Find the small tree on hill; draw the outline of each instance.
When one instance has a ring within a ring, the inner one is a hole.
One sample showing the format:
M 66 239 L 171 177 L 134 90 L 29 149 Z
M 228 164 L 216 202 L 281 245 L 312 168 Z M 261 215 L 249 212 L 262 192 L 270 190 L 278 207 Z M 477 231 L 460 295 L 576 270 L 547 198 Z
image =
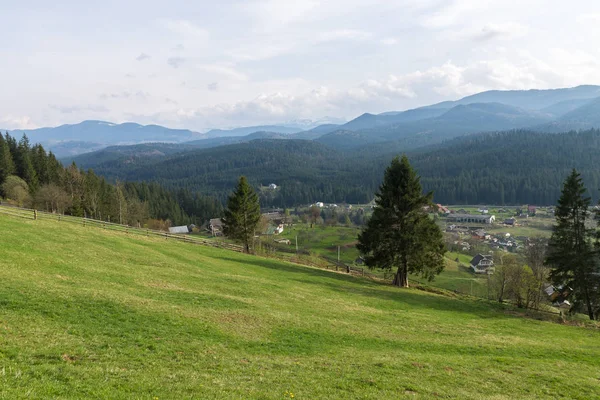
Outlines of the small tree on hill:
M 442 232 L 425 211 L 425 206 L 433 206 L 433 193 L 423 195 L 419 177 L 410 165 L 407 157 L 403 155 L 402 159 L 395 158 L 385 172 L 384 180 L 376 196 L 374 212 L 363 231 L 360 233 L 357 247 L 363 255 L 365 262 L 370 268 L 397 269 L 393 282 L 395 286 L 408 287 L 408 273 L 418 274 L 430 280 L 443 270 L 445 249 Z
M 246 177 L 242 176 L 239 180 L 237 187 L 233 194 L 228 198 L 227 208 L 224 212 L 224 216 L 222 219 L 224 235 L 240 242 L 244 245 L 246 252 L 250 253 L 250 244 L 252 243 L 256 229 L 261 217 L 259 201 L 257 195 L 248 183 Z
M 554 284 L 573 288 L 574 307 L 583 306 L 591 320 L 595 319 L 598 306 L 598 297 L 599 275 L 591 238 L 593 231 L 585 225 L 590 215 L 589 208 L 591 199 L 585 196 L 586 190 L 580 174 L 574 169 L 565 182 L 555 211 L 556 221 L 548 246 L 546 262 L 551 268 L 550 277 Z

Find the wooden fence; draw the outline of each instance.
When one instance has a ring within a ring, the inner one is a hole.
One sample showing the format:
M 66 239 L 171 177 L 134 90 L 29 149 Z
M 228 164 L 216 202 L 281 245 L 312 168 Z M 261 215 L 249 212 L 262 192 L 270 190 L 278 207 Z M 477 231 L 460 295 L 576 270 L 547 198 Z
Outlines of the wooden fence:
M 120 232 L 127 234 L 149 237 L 155 237 L 162 238 L 166 240 L 174 240 L 194 244 L 226 249 L 239 252 L 243 252 L 242 246 L 225 242 L 206 239 L 184 234 L 173 234 L 166 232 L 144 228 L 139 228 L 87 218 L 77 217 L 52 213 L 36 210 L 16 207 L 2 204 L 0 207 L 0 214 L 31 220 L 49 220 L 58 221 L 76 224 L 86 227 L 90 227 Z

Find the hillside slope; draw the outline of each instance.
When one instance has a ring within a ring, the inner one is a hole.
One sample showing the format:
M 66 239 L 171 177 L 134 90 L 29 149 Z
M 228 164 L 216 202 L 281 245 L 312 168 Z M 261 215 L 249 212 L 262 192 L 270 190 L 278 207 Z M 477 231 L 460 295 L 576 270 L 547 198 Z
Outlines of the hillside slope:
M 136 238 L 75 225 L 49 221 L 26 221 L 0 215 L 0 372 L 0 398 L 275 398 L 307 399 L 437 397 L 460 399 L 562 398 L 587 399 L 599 396 L 600 335 L 597 331 L 520 318 L 487 303 L 450 298 L 409 289 L 402 290 L 338 274 L 220 250 L 155 239 Z

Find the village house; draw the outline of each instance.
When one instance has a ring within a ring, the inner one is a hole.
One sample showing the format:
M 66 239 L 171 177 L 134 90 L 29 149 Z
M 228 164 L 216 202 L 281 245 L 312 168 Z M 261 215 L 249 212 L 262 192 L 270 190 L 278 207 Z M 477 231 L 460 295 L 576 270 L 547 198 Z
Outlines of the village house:
M 473 231 L 473 237 L 483 240 L 490 240 L 491 236 L 484 231 L 486 230 L 480 229 Z
M 219 218 L 213 218 L 215 219 L 210 219 L 208 226 L 208 230 L 210 231 L 213 236 L 221 236 L 222 234 L 223 225 L 221 219 Z
M 435 204 L 437 205 L 438 213 L 444 214 L 445 215 L 450 214 L 450 210 L 446 207 L 441 204 Z
M 494 264 L 492 255 L 486 255 L 478 254 L 470 261 L 470 266 L 474 273 L 479 274 L 483 274 L 495 271 L 494 270 Z
M 269 189 L 273 190 L 277 189 L 277 185 L 273 183 L 272 183 L 268 185 Z
M 503 223 L 506 225 L 513 226 L 516 224 L 516 219 L 514 218 L 506 218 Z

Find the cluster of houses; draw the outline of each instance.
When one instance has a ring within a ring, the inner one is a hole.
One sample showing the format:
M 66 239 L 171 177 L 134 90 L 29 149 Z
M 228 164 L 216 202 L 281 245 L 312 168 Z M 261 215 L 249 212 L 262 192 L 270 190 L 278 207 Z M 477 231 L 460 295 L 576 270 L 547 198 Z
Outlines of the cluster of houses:
M 319 208 L 335 208 L 342 207 L 347 210 L 351 210 L 352 209 L 352 205 L 348 204 L 347 205 L 339 206 L 338 205 L 333 203 L 329 204 L 328 204 L 321 202 L 316 202 L 312 204 L 309 206 L 314 207 L 315 206 Z
M 455 234 L 456 239 L 453 243 L 460 247 L 462 251 L 467 251 L 471 250 L 471 244 L 465 240 L 467 238 L 476 239 L 488 245 L 492 249 L 498 250 L 515 251 L 523 247 L 524 246 L 520 243 L 528 239 L 524 237 L 512 237 L 510 233 L 501 233 L 491 234 L 487 232 L 482 228 L 476 228 L 474 229 L 463 226 L 454 225 L 450 225 L 446 227 L 446 232 Z

